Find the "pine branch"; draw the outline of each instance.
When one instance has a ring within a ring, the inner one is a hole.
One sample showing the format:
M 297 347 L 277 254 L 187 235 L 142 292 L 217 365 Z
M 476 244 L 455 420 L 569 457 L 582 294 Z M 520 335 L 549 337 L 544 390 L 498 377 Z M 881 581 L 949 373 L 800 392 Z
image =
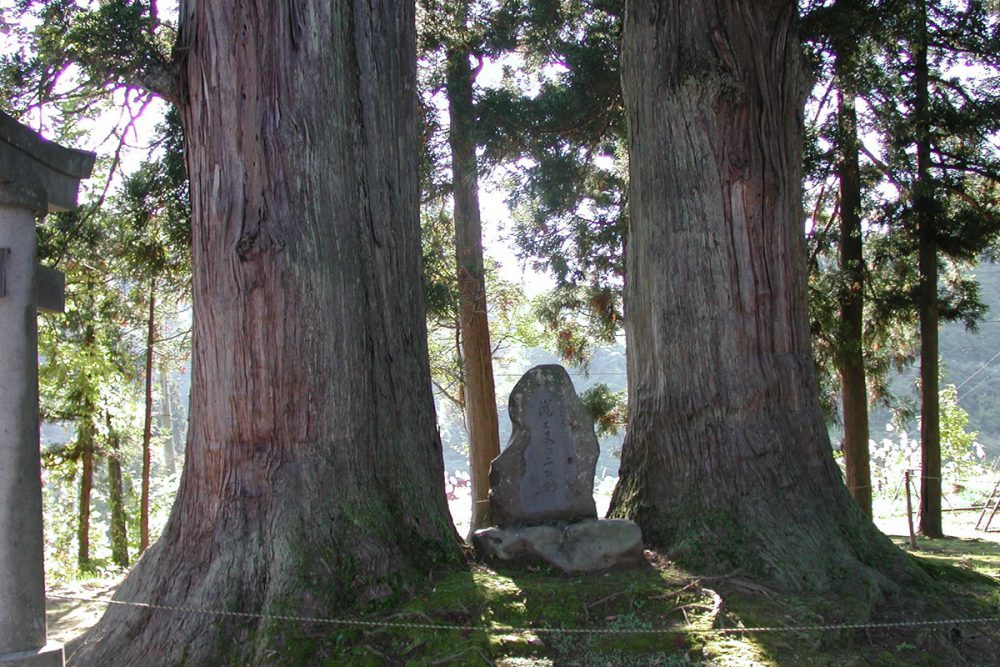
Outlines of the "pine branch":
M 961 199 L 980 214 L 986 217 L 994 215 L 989 209 L 962 189 L 954 186 L 946 182 L 942 182 L 941 186 Z
M 977 175 L 991 181 L 1000 183 L 1000 173 L 995 164 L 983 166 L 971 163 L 966 159 L 959 155 L 935 145 L 934 150 L 940 157 L 952 160 L 950 164 L 943 159 L 935 163 L 935 167 L 948 171 L 955 171 Z
M 152 101 L 152 95 L 148 93 L 144 96 L 143 101 L 138 112 L 133 114 L 128 103 L 128 91 L 126 91 L 126 97 L 125 108 L 128 112 L 130 117 L 128 122 L 122 131 L 113 158 L 103 190 L 97 201 L 93 204 L 87 217 L 100 209 L 104 202 L 110 189 L 115 174 L 120 164 L 122 151 L 126 143 L 126 139 L 128 132 L 134 128 L 136 122 L 142 115 L 148 106 Z
M 872 153 L 867 147 L 864 142 L 859 142 L 859 149 L 872 163 L 896 188 L 902 192 L 906 192 L 909 188 L 903 185 L 902 183 L 889 166 Z

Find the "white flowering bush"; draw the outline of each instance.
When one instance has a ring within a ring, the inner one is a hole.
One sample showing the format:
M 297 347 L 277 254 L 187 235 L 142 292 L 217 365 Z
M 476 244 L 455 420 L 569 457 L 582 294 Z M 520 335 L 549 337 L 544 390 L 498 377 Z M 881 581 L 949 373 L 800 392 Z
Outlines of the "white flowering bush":
M 940 392 L 940 430 L 942 465 L 942 490 L 945 495 L 957 497 L 960 503 L 981 503 L 995 482 L 996 472 L 987 465 L 985 448 L 976 439 L 978 433 L 967 431 L 968 415 L 958 404 L 957 389 L 950 384 Z M 898 511 L 905 502 L 905 489 L 903 485 L 906 469 L 912 470 L 914 505 L 918 494 L 921 463 L 919 421 L 912 437 L 906 430 L 898 428 L 891 423 L 885 425 L 885 436 L 879 440 L 870 440 L 871 473 L 874 499 L 883 511 Z

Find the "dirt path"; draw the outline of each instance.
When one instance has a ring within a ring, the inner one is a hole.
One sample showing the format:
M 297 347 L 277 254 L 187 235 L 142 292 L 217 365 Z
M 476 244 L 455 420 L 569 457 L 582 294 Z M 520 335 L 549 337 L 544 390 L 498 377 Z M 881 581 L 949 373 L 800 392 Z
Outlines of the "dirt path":
M 990 532 L 976 531 L 976 523 L 981 510 L 944 511 L 942 516 L 944 532 L 947 537 L 962 539 L 974 539 L 1000 543 L 1000 512 L 993 520 L 990 527 Z M 905 515 L 878 518 L 874 521 L 884 533 L 891 536 L 908 536 L 908 523 Z M 918 547 L 923 538 L 917 536 Z M 917 520 L 914 516 L 914 530 L 917 526 Z
M 46 602 L 47 632 L 50 641 L 65 644 L 95 624 L 103 614 L 107 604 L 52 599 L 53 595 L 81 598 L 111 598 L 123 578 L 119 576 L 112 578 L 99 578 L 78 580 L 62 585 L 53 586 L 48 590 L 50 597 Z

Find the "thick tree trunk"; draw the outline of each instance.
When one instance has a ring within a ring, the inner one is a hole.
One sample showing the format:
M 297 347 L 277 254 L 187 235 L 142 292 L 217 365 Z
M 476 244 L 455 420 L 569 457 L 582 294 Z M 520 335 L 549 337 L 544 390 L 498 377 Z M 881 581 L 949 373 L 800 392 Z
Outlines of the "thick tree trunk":
M 879 533 L 850 499 L 834 459 L 819 404 L 808 326 L 801 196 L 802 103 L 807 84 L 800 58 L 794 1 L 710 0 L 703 2 L 634 0 L 627 5 L 623 55 L 623 81 L 630 136 L 630 223 L 626 290 L 629 386 L 629 419 L 619 483 L 612 500 L 612 515 L 637 520 L 648 544 L 670 548 L 679 559 L 702 571 L 718 572 L 740 567 L 752 576 L 789 589 L 825 589 L 854 582 L 871 590 L 914 572 L 904 555 Z
M 150 539 L 149 534 L 149 521 L 152 425 L 153 381 L 152 377 L 156 327 L 155 314 L 155 278 L 151 278 L 150 282 L 147 319 L 147 332 L 145 361 L 144 425 L 142 447 L 141 495 L 140 506 L 140 554 L 148 548 Z
M 167 370 L 164 365 L 159 370 L 161 398 L 160 427 L 160 433 L 163 440 L 163 449 L 164 463 L 167 474 L 172 475 L 176 473 L 175 444 L 174 429 Z
M 89 571 L 92 566 L 90 558 L 90 533 L 91 501 L 93 485 L 94 448 L 93 435 L 93 429 L 89 426 L 89 415 L 80 420 L 83 424 L 79 427 L 78 440 L 80 447 L 80 464 L 81 468 L 78 513 L 78 566 L 81 571 Z
M 943 537 L 941 510 L 941 464 L 939 410 L 939 366 L 938 325 L 939 315 L 937 285 L 938 261 L 930 176 L 931 162 L 929 92 L 929 71 L 927 49 L 927 17 L 925 0 L 918 0 L 918 38 L 913 46 L 914 102 L 917 142 L 917 165 L 918 171 L 914 204 L 916 215 L 918 240 L 920 348 L 921 434 L 920 533 L 926 537 L 937 538 Z
M 450 121 L 449 136 L 452 164 L 456 255 L 459 292 L 459 327 L 461 338 L 466 423 L 469 437 L 472 508 L 470 532 L 492 524 L 488 500 L 490 464 L 500 453 L 499 430 L 492 363 L 492 349 L 489 330 L 479 200 L 479 187 L 474 136 L 475 112 L 473 97 L 474 73 L 469 62 L 470 54 L 468 48 L 458 48 L 448 52 L 447 89 Z M 463 4 L 459 24 L 464 31 L 467 5 Z
M 864 359 L 864 295 L 865 275 L 861 218 L 861 186 L 855 98 L 846 81 L 842 56 L 838 56 L 838 73 L 841 85 L 838 107 L 838 139 L 840 155 L 837 167 L 840 187 L 840 265 L 842 284 L 840 295 L 840 320 L 838 368 L 840 374 L 844 432 L 843 446 L 847 487 L 854 500 L 867 516 L 872 516 L 872 496 L 870 468 L 868 400 Z
M 192 204 L 194 325 L 190 424 L 181 486 L 164 534 L 143 556 L 117 593 L 118 599 L 249 612 L 331 616 L 425 580 L 431 570 L 460 563 L 459 539 L 449 519 L 444 492 L 442 451 L 434 419 L 421 285 L 417 178 L 415 36 L 413 2 L 324 2 L 320 0 L 190 0 L 181 3 L 181 53 L 185 55 L 184 120 Z M 71 660 L 71 664 L 281 664 L 288 636 L 308 633 L 312 641 L 335 640 L 336 628 L 112 607 Z
M 127 528 L 121 460 L 120 436 L 113 426 L 110 414 L 106 414 L 106 424 L 108 431 L 109 450 L 107 455 L 108 469 L 109 500 L 110 518 L 110 532 L 112 560 L 117 566 L 124 567 L 129 566 Z

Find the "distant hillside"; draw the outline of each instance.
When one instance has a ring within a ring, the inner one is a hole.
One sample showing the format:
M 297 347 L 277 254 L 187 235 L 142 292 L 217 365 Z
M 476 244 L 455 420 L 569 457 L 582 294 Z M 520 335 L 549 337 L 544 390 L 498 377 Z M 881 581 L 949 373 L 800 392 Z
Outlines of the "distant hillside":
M 1000 264 L 983 264 L 975 274 L 980 283 L 983 299 L 990 307 L 985 320 L 979 327 L 978 332 L 969 332 L 960 324 L 949 324 L 941 328 L 940 351 L 944 366 L 942 374 L 942 384 L 953 384 L 958 387 L 959 403 L 970 415 L 969 429 L 980 432 L 980 440 L 1000 447 Z
M 966 330 L 960 322 L 942 325 L 940 332 L 940 355 L 942 362 L 941 386 L 952 384 L 958 387 L 959 405 L 969 413 L 968 429 L 979 433 L 978 440 L 985 445 L 990 461 L 1000 455 L 1000 265 L 987 263 L 980 266 L 975 275 L 980 283 L 983 300 L 990 306 L 985 319 L 975 332 Z M 892 382 L 893 392 L 899 399 L 912 401 L 914 405 L 919 406 L 917 387 L 918 365 L 914 364 Z M 872 412 L 871 420 L 872 439 L 883 438 L 884 427 L 891 417 L 890 411 L 880 408 Z M 914 436 L 917 428 L 914 421 L 907 428 Z

